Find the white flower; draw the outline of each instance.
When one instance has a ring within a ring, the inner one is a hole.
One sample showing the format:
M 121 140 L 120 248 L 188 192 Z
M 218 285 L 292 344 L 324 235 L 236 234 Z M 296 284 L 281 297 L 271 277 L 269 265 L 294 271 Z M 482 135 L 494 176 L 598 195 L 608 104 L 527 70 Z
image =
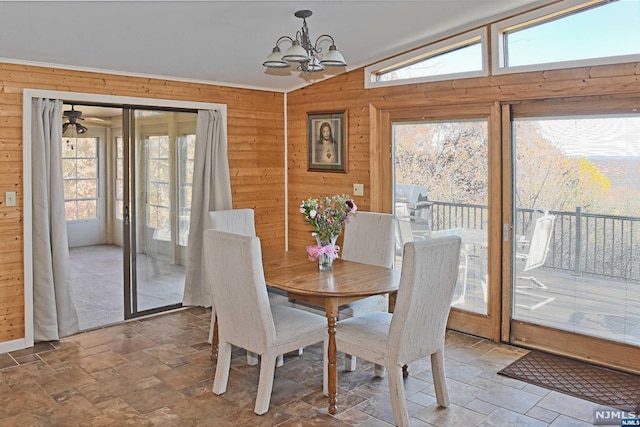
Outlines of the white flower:
M 309 213 L 309 217 L 312 219 L 316 217 L 317 213 L 316 210 L 311 210 Z

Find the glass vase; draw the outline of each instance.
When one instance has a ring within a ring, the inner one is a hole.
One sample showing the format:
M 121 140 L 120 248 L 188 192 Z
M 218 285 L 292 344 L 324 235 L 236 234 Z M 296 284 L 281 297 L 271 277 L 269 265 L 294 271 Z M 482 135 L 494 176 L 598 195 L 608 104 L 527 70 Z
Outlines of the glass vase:
M 332 271 L 334 263 L 334 257 L 327 254 L 321 253 L 323 254 L 318 255 L 318 265 L 320 271 Z M 317 245 L 324 247 L 330 245 L 334 245 L 334 247 L 338 237 L 337 235 L 331 237 L 330 241 L 322 240 L 318 237 L 316 237 Z

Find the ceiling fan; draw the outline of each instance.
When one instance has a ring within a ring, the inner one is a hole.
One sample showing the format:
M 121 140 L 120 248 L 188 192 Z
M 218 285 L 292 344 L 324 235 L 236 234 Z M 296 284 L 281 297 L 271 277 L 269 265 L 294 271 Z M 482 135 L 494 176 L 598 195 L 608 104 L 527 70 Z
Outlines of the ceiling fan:
M 82 111 L 76 110 L 72 104 L 71 110 L 64 110 L 63 115 L 67 120 L 63 125 L 63 135 L 69 127 L 75 127 L 76 132 L 78 135 L 86 133 L 89 129 L 76 121 L 79 120 L 85 120 L 82 116 Z

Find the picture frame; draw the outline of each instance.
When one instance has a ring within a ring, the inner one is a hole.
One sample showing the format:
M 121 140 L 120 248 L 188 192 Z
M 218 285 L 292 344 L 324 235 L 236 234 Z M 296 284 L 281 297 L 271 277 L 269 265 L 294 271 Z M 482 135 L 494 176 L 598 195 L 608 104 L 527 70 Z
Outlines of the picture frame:
M 308 113 L 308 171 L 318 171 L 339 172 L 346 173 L 347 156 L 346 123 L 346 111 L 339 112 L 319 113 Z

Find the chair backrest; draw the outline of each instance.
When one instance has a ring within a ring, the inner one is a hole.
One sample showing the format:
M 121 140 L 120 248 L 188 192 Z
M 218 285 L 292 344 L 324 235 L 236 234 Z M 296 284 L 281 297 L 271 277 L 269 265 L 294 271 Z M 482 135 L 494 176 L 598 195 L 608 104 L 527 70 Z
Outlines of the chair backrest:
M 254 213 L 253 209 L 234 209 L 230 210 L 211 211 L 205 216 L 204 223 L 204 230 L 213 229 L 251 236 L 256 236 L 254 217 Z
M 523 271 L 530 270 L 542 266 L 545 262 L 549 249 L 554 226 L 555 215 L 545 214 L 537 219 L 534 226 L 534 230 L 532 234 L 528 255 L 526 259 L 526 263 Z
M 406 243 L 404 247 L 402 270 L 395 308 L 390 326 L 388 348 L 392 356 L 402 364 L 408 363 L 431 354 L 443 347 L 447 321 L 458 275 L 461 240 L 459 236 L 438 237 Z
M 394 217 L 390 214 L 358 211 L 355 215 L 350 218 L 345 227 L 341 258 L 345 260 L 391 268 L 393 264 L 395 235 L 394 234 Z
M 275 342 L 276 333 L 265 282 L 259 238 L 209 229 L 204 232 L 204 249 L 207 262 L 205 266 L 215 304 L 219 333 L 228 342 L 251 351 L 261 353 Z

